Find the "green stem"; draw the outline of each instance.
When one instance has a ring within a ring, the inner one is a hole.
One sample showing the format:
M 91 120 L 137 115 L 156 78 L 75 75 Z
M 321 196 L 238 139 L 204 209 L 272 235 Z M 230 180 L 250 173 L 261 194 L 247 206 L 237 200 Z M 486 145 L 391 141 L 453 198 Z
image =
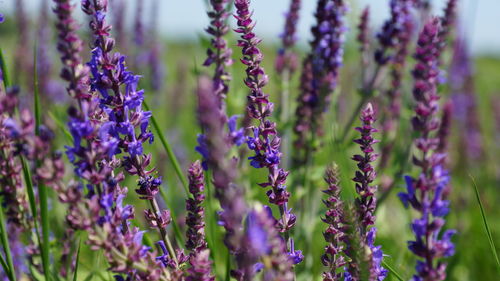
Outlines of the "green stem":
M 188 188 L 188 183 L 183 173 L 178 160 L 174 153 L 170 144 L 166 139 L 162 132 L 158 123 L 156 119 L 153 114 L 151 117 L 152 123 L 162 144 L 177 175 L 183 186 L 187 196 L 191 196 L 190 195 Z M 146 110 L 151 111 L 150 108 L 146 102 L 144 100 L 143 104 L 146 109 Z
M 13 281 L 17 280 L 16 279 L 13 262 L 9 243 L 7 236 L 3 207 L 1 203 L 0 205 L 0 237 L 5 253 L 6 258 L 6 262 L 8 266 L 9 269 L 7 273 L 9 277 L 9 280 Z

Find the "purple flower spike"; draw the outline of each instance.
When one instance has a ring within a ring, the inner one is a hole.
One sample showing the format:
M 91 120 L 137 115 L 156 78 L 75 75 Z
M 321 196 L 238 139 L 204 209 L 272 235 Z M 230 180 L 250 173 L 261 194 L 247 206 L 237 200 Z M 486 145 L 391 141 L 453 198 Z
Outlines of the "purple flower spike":
M 291 0 L 289 10 L 285 15 L 285 25 L 283 34 L 280 35 L 282 43 L 282 47 L 279 49 L 277 57 L 276 56 L 275 66 L 277 73 L 282 74 L 286 70 L 291 74 L 293 74 L 297 67 L 297 55 L 292 50 L 297 40 L 296 30 L 299 17 L 299 13 L 301 5 L 301 0 Z
M 398 194 L 405 206 L 409 205 L 421 214 L 420 218 L 413 220 L 411 227 L 416 239 L 408 242 L 408 248 L 417 256 L 421 258 L 417 263 L 416 272 L 412 280 L 444 280 L 446 276 L 446 264 L 439 259 L 453 255 L 454 251 L 454 246 L 450 240 L 455 231 L 451 230 L 441 231 L 445 222 L 444 217 L 449 212 L 449 203 L 445 198 L 448 191 L 449 175 L 443 167 L 447 156 L 445 151 L 440 151 L 439 145 L 446 141 L 439 138 L 439 127 L 442 131 L 441 136 L 445 138 L 444 128 L 438 117 L 439 103 L 439 96 L 437 92 L 438 76 L 438 68 L 441 51 L 440 49 L 441 39 L 440 23 L 438 19 L 434 18 L 426 24 L 419 37 L 415 57 L 417 61 L 413 73 L 415 83 L 413 94 L 416 101 L 415 116 L 412 121 L 413 128 L 420 135 L 414 142 L 416 147 L 420 152 L 413 157 L 413 164 L 421 169 L 421 174 L 417 178 L 407 177 L 407 192 Z
M 358 213 L 358 217 L 360 224 L 360 234 L 363 239 L 370 250 L 370 280 L 383 280 L 386 276 L 388 271 L 381 266 L 381 263 L 383 254 L 380 246 L 374 246 L 375 233 L 376 229 L 372 227 L 375 223 L 375 218 L 374 213 L 376 206 L 376 199 L 375 195 L 377 190 L 377 186 L 372 184 L 376 177 L 376 173 L 372 163 L 376 160 L 378 156 L 374 151 L 373 145 L 379 141 L 373 138 L 373 134 L 378 131 L 372 126 L 376 119 L 372 105 L 370 103 L 361 111 L 361 116 L 362 126 L 355 129 L 361 134 L 361 138 L 353 140 L 361 147 L 362 154 L 354 155 L 352 159 L 357 162 L 358 169 L 353 180 L 356 184 L 356 192 L 359 194 L 355 201 L 356 208 Z
M 219 225 L 222 225 L 226 230 L 224 242 L 231 254 L 234 254 L 237 264 L 238 280 L 249 280 L 254 273 L 254 266 L 255 262 L 253 254 L 245 248 L 246 242 L 243 230 L 243 219 L 247 213 L 247 206 L 244 200 L 243 194 L 243 190 L 234 183 L 237 176 L 237 170 L 233 168 L 234 162 L 229 159 L 229 150 L 232 144 L 229 135 L 224 131 L 225 123 L 225 117 L 218 106 L 218 97 L 214 95 L 213 84 L 209 78 L 202 76 L 198 82 L 198 115 L 199 121 L 205 133 L 204 141 L 205 145 L 207 158 L 206 159 L 208 168 L 212 170 L 213 182 L 215 189 L 215 197 L 219 200 L 222 210 L 219 214 Z
M 343 273 L 339 271 L 347 264 L 343 255 L 345 235 L 343 202 L 340 197 L 339 174 L 337 166 L 330 166 L 326 169 L 324 179 L 328 185 L 327 189 L 322 191 L 328 196 L 323 202 L 327 208 L 325 216 L 322 221 L 328 225 L 323 234 L 325 241 L 329 244 L 325 247 L 325 251 L 321 258 L 323 265 L 327 267 L 327 271 L 323 272 L 323 280 L 327 281 L 342 280 Z
M 188 172 L 189 186 L 189 190 L 192 196 L 193 197 L 186 200 L 186 205 L 187 213 L 186 220 L 187 230 L 186 235 L 187 237 L 186 248 L 194 253 L 196 253 L 208 247 L 205 238 L 205 211 L 202 205 L 205 199 L 204 190 L 204 181 L 203 170 L 199 161 L 195 161 L 190 167 Z
M 293 261 L 286 252 L 286 246 L 275 227 L 275 220 L 267 208 L 259 206 L 249 214 L 248 219 L 246 235 L 248 240 L 249 251 L 253 253 L 264 262 L 260 265 L 263 271 L 263 280 L 269 281 L 274 280 L 280 280 L 285 281 L 290 280 L 294 280 L 293 267 Z M 243 279 L 247 280 L 251 279 Z
M 313 35 L 313 39 L 310 44 L 311 50 L 308 56 L 304 59 L 301 81 L 301 95 L 297 98 L 298 105 L 296 111 L 297 118 L 294 127 L 296 138 L 294 145 L 296 149 L 294 160 L 296 166 L 305 164 L 311 152 L 315 149 L 312 137 L 323 136 L 323 119 L 326 111 L 328 111 L 332 95 L 337 85 L 339 74 L 343 61 L 343 45 L 345 38 L 345 33 L 347 29 L 344 22 L 344 18 L 347 11 L 347 5 L 341 0 L 319 0 L 317 6 L 315 15 L 317 23 L 311 30 Z
M 356 38 L 360 46 L 359 49 L 362 55 L 366 56 L 370 46 L 370 31 L 369 27 L 370 17 L 370 10 L 368 5 L 363 11 L 360 17 L 360 20 L 358 26 L 357 25 L 358 30 L 358 34 Z
M 357 170 L 353 180 L 356 184 L 356 191 L 359 195 L 356 202 L 362 227 L 362 234 L 366 233 L 369 226 L 372 226 L 375 222 L 375 218 L 373 214 L 376 206 L 376 201 L 375 194 L 378 187 L 372 184 L 376 177 L 376 173 L 374 168 L 371 163 L 377 159 L 378 154 L 374 153 L 373 145 L 379 141 L 373 138 L 373 133 L 378 131 L 372 126 L 375 121 L 375 113 L 370 102 L 361 113 L 362 126 L 355 129 L 362 135 L 359 139 L 354 140 L 360 147 L 362 154 L 354 155 L 352 159 L 357 162 L 358 172 Z
M 237 44 L 242 48 L 243 57 L 239 60 L 247 67 L 246 72 L 245 84 L 251 91 L 248 97 L 247 110 L 247 116 L 258 122 L 257 126 L 249 125 L 246 131 L 253 132 L 253 136 L 249 136 L 247 140 L 247 146 L 256 154 L 248 158 L 252 166 L 256 168 L 267 168 L 268 172 L 268 181 L 258 185 L 271 188 L 266 192 L 269 202 L 278 206 L 280 211 L 281 217 L 276 225 L 279 232 L 284 233 L 288 238 L 288 231 L 294 226 L 296 219 L 295 215 L 291 214 L 287 206 L 288 199 L 290 195 L 286 188 L 286 180 L 289 173 L 280 167 L 281 157 L 280 145 L 281 141 L 276 128 L 276 124 L 268 119 L 272 114 L 274 106 L 269 100 L 269 95 L 264 93 L 263 88 L 268 83 L 268 78 L 261 64 L 263 56 L 258 46 L 261 40 L 257 37 L 253 31 L 255 24 L 252 19 L 249 4 L 250 0 L 235 0 L 236 12 L 236 16 L 238 27 L 235 31 L 241 34 Z
M 205 31 L 213 37 L 211 40 L 211 46 L 207 51 L 207 58 L 204 63 L 205 66 L 215 65 L 215 69 L 213 79 L 214 92 L 219 98 L 219 102 L 220 108 L 224 108 L 224 101 L 229 90 L 228 82 L 230 81 L 231 77 L 229 73 L 225 69 L 226 66 L 230 66 L 232 63 L 231 54 L 232 56 L 232 51 L 224 37 L 229 32 L 229 27 L 227 24 L 227 19 L 229 15 L 227 8 L 229 1 L 227 0 L 210 0 L 212 10 L 208 12 L 208 16 L 210 19 L 210 25 Z

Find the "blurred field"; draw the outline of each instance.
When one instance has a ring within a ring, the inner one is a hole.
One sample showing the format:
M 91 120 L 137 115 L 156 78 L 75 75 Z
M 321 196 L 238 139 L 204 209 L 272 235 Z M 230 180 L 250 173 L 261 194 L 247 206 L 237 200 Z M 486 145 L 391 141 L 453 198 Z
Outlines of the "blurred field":
M 500 270 L 494 259 L 488 242 L 478 204 L 475 197 L 471 177 L 476 180 L 495 242 L 500 244 L 500 135 L 499 113 L 500 93 L 500 58 L 479 56 L 474 59 L 475 77 L 475 88 L 484 154 L 479 160 L 471 162 L 463 158 L 460 125 L 455 122 L 452 129 L 450 169 L 452 175 L 451 212 L 447 217 L 447 228 L 457 228 L 458 234 L 453 239 L 456 244 L 456 254 L 449 259 L 448 280 L 500 280 Z M 289 188 L 292 194 L 290 205 L 299 216 L 294 235 L 297 247 L 305 252 L 306 260 L 297 267 L 298 280 L 319 280 L 323 268 L 319 258 L 325 244 L 322 235 L 325 226 L 319 219 L 324 212 L 320 190 L 325 187 L 322 178 L 325 165 L 335 161 L 339 165 L 342 176 L 343 196 L 348 199 L 354 197 L 354 186 L 351 180 L 356 164 L 349 158 L 359 149 L 355 146 L 344 146 L 334 142 L 359 98 L 356 88 L 359 83 L 359 58 L 356 44 L 348 42 L 340 90 L 336 91 L 333 105 L 328 117 L 325 144 L 309 169 L 311 184 L 315 187 L 313 193 L 307 194 L 294 179 L 294 170 L 289 178 Z M 200 38 L 198 42 L 165 41 L 163 58 L 166 69 L 165 88 L 155 93 L 149 87 L 148 76 L 144 75 L 142 82 L 146 90 L 147 100 L 165 135 L 174 146 L 175 152 L 185 171 L 190 162 L 200 157 L 195 151 L 196 137 L 200 130 L 196 117 L 196 78 L 199 73 L 211 73 L 202 65 L 208 42 L 206 38 Z M 395 194 L 405 188 L 401 178 L 395 188 L 378 208 L 376 225 L 379 230 L 377 240 L 387 256 L 386 262 L 406 280 L 410 279 L 414 266 L 414 256 L 406 249 L 406 242 L 412 235 L 409 226 L 411 212 L 405 209 Z M 177 216 L 181 226 L 184 209 L 184 193 L 160 143 L 156 141 L 148 150 L 153 153 L 159 171 L 165 180 L 164 191 L 170 201 L 164 202 Z M 400 158 L 411 142 L 411 128 L 408 121 L 412 114 L 411 88 L 412 79 L 407 75 L 403 93 L 405 103 L 396 152 L 399 157 L 384 173 L 393 176 L 407 160 Z M 228 98 L 228 115 L 244 113 L 247 90 L 243 86 L 244 70 L 238 60 L 239 52 L 232 37 L 234 63 L 230 71 L 233 77 Z M 82 250 L 80 260 L 79 280 L 111 280 L 111 276 L 100 271 L 107 267 L 100 252 L 92 253 L 83 242 L 86 237 L 80 236 Z M 44 117 L 56 132 L 58 145 L 62 148 L 68 142 L 57 123 L 66 124 L 67 99 L 56 97 L 43 110 Z M 266 202 L 265 193 L 255 184 L 262 181 L 263 174 L 251 172 L 246 162 L 242 168 L 241 184 L 246 188 L 248 200 Z M 280 82 L 275 78 L 273 65 L 277 46 L 264 44 L 264 66 L 270 76 L 270 82 L 266 89 L 280 111 L 278 91 Z M 208 223 L 208 239 L 218 241 L 212 247 L 219 280 L 224 280 L 225 268 L 225 250 L 220 242 L 220 227 Z M 65 210 L 52 192 L 51 211 L 54 249 L 63 235 Z M 15 34 L 13 25 L 8 22 L 0 26 L 0 43 L 11 69 L 14 65 Z M 55 48 L 52 44 L 53 77 L 57 76 L 60 64 Z M 139 212 L 145 207 L 144 201 L 136 200 L 134 194 L 127 197 Z M 298 93 L 298 74 L 295 74 L 291 88 L 293 101 Z M 130 58 L 128 65 L 138 73 L 147 73 L 146 66 L 135 66 Z M 284 152 L 284 162 L 288 162 L 294 151 L 289 147 Z M 156 241 L 156 233 L 149 230 L 146 241 Z M 444 84 L 439 91 L 443 96 L 449 96 L 449 88 Z M 280 131 L 290 130 L 292 123 L 280 123 Z M 132 191 L 135 179 L 127 179 L 124 184 Z M 134 222 L 146 229 L 141 215 Z M 72 172 L 69 164 L 66 171 L 69 179 Z M 407 164 L 406 174 L 415 174 Z M 398 280 L 392 273 L 386 280 Z M 213 211 L 219 207 L 212 199 Z M 378 181 L 385 176 L 379 174 Z

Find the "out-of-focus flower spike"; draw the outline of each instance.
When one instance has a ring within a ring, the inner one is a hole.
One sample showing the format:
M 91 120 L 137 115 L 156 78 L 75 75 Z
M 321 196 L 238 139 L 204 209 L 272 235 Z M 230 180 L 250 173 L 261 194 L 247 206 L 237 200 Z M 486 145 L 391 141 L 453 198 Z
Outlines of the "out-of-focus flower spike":
M 343 202 L 340 197 L 341 188 L 339 184 L 339 173 L 337 165 L 327 167 L 325 173 L 324 180 L 328 185 L 327 189 L 322 191 L 328 196 L 323 202 L 327 209 L 325 216 L 322 221 L 328 225 L 326 229 L 323 233 L 324 239 L 328 243 L 322 256 L 321 260 L 324 266 L 328 268 L 323 273 L 323 280 L 328 281 L 341 280 L 343 275 L 342 270 L 347 263 L 344 257 L 345 228 L 344 223 L 345 223 Z
M 242 50 L 243 57 L 239 60 L 247 67 L 246 72 L 245 85 L 250 89 L 250 93 L 247 98 L 247 114 L 253 121 L 257 121 L 258 125 L 250 125 L 246 128 L 248 132 L 252 132 L 252 136 L 247 137 L 247 144 L 249 149 L 253 151 L 256 155 L 249 157 L 250 163 L 254 168 L 267 168 L 268 172 L 268 181 L 258 185 L 266 188 L 270 187 L 267 194 L 270 203 L 277 205 L 280 211 L 281 216 L 276 225 L 279 232 L 284 233 L 288 238 L 288 232 L 294 225 L 296 221 L 296 216 L 289 210 L 287 205 L 290 194 L 286 188 L 286 180 L 289 173 L 280 167 L 281 159 L 282 154 L 280 150 L 280 145 L 281 141 L 276 128 L 276 123 L 272 122 L 269 118 L 272 114 L 275 105 L 269 100 L 269 95 L 264 92 L 263 88 L 268 83 L 268 78 L 261 64 L 263 56 L 258 46 L 260 40 L 253 31 L 255 24 L 251 18 L 250 5 L 250 0 L 237 0 L 234 2 L 236 9 L 236 16 L 238 27 L 235 31 L 241 34 L 238 43 Z M 289 242 L 289 238 L 286 245 L 290 247 Z
M 365 59 L 369 50 L 370 44 L 370 30 L 369 26 L 370 20 L 370 10 L 369 6 L 366 6 L 363 10 L 357 27 L 358 29 L 357 39 L 359 46 L 359 48 L 360 52 L 363 57 L 363 65 L 367 65 L 367 62 L 364 61 L 368 59 L 367 58 Z
M 411 227 L 416 239 L 408 242 L 408 248 L 421 259 L 417 261 L 415 274 L 412 280 L 446 280 L 446 264 L 440 259 L 453 255 L 454 247 L 450 237 L 456 232 L 452 230 L 441 231 L 445 223 L 444 217 L 449 211 L 449 201 L 444 199 L 449 192 L 449 176 L 444 167 L 447 155 L 439 150 L 440 141 L 439 136 L 440 121 L 438 117 L 439 105 L 439 96 L 437 92 L 438 77 L 439 73 L 438 68 L 441 53 L 440 22 L 439 18 L 433 18 L 425 26 L 419 37 L 415 57 L 417 61 L 413 73 L 415 81 L 413 95 L 416 102 L 415 111 L 415 116 L 412 120 L 413 127 L 418 136 L 414 141 L 415 146 L 420 152 L 413 157 L 413 164 L 421 169 L 421 173 L 417 178 L 407 177 L 407 192 L 400 193 L 399 197 L 406 206 L 410 205 L 420 213 L 420 218 L 413 220 Z
M 225 116 L 218 107 L 219 98 L 214 94 L 213 82 L 210 78 L 203 76 L 198 79 L 198 87 L 197 91 L 198 99 L 198 119 L 205 133 L 205 140 L 207 166 L 211 169 L 213 177 L 213 184 L 215 188 L 215 197 L 219 200 L 222 210 L 219 214 L 219 224 L 223 226 L 226 230 L 224 242 L 231 254 L 235 256 L 237 267 L 233 275 L 237 275 L 239 280 L 249 280 L 254 273 L 254 269 L 255 259 L 252 253 L 245 248 L 246 243 L 243 228 L 243 219 L 247 214 L 248 208 L 243 196 L 243 190 L 234 183 L 237 176 L 237 171 L 233 167 L 234 164 L 228 155 L 231 144 L 229 137 L 224 131 L 225 123 Z M 246 273 L 247 279 L 243 279 Z
M 224 67 L 229 66 L 232 64 L 231 54 L 232 56 L 232 51 L 224 37 L 229 32 L 229 27 L 227 24 L 227 20 L 229 16 L 228 8 L 229 0 L 210 0 L 211 10 L 207 13 L 210 20 L 210 24 L 205 31 L 212 36 L 211 43 L 211 47 L 207 51 L 207 57 L 204 63 L 204 66 L 209 66 L 213 64 L 215 67 L 213 78 L 214 93 L 219 97 L 219 107 L 224 109 L 224 101 L 229 90 L 229 86 L 228 84 L 231 79 L 230 75 Z
M 257 206 L 249 215 L 247 219 L 247 229 L 246 234 L 249 246 L 249 250 L 257 256 L 262 261 L 263 280 L 268 281 L 278 280 L 289 281 L 294 280 L 293 267 L 293 262 L 286 252 L 286 246 L 283 240 L 280 236 L 275 226 L 275 220 L 267 207 Z M 251 279 L 243 279 L 247 280 Z
M 277 73 L 282 74 L 285 69 L 289 72 L 289 75 L 294 73 L 297 67 L 297 57 L 296 53 L 292 50 L 297 40 L 297 34 L 296 34 L 299 17 L 299 13 L 301 5 L 301 0 L 290 0 L 290 5 L 288 10 L 285 15 L 285 21 L 284 32 L 280 36 L 282 45 L 278 52 L 275 63 L 275 66 Z
M 374 246 L 376 228 L 372 227 L 375 223 L 375 218 L 374 213 L 376 206 L 376 196 L 377 186 L 372 184 L 376 177 L 376 173 L 372 163 L 376 160 L 378 156 L 375 152 L 373 145 L 379 141 L 372 136 L 377 130 L 372 126 L 376 119 L 374 110 L 372 104 L 369 103 L 361 112 L 361 116 L 362 126 L 355 128 L 361 135 L 360 139 L 355 139 L 354 142 L 359 144 L 362 154 L 354 155 L 353 160 L 357 162 L 358 171 L 356 171 L 353 181 L 356 182 L 356 191 L 359 195 L 355 200 L 355 204 L 358 214 L 358 219 L 360 223 L 360 234 L 367 246 L 369 250 L 368 256 L 370 261 L 370 280 L 383 280 L 387 275 L 388 271 L 381 266 L 382 258 L 383 254 L 380 246 Z

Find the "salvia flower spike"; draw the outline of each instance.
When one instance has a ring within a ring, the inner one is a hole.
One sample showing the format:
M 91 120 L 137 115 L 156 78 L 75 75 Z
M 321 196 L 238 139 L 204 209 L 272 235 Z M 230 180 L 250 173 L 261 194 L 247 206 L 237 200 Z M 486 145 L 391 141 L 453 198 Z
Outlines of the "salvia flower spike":
M 297 99 L 298 105 L 296 111 L 297 118 L 295 122 L 294 129 L 296 136 L 294 143 L 296 149 L 295 162 L 295 166 L 305 164 L 313 151 L 315 145 L 314 141 L 317 136 L 323 135 L 323 119 L 326 111 L 328 111 L 333 92 L 337 86 L 340 71 L 343 61 L 343 45 L 347 29 L 345 25 L 344 18 L 348 8 L 344 1 L 340 0 L 320 0 L 318 2 L 315 15 L 316 19 L 316 24 L 311 30 L 313 35 L 313 39 L 310 44 L 311 50 L 308 56 L 304 59 L 301 82 L 301 93 Z
M 335 164 L 326 169 L 324 178 L 329 187 L 323 191 L 328 197 L 323 202 L 327 208 L 325 215 L 325 217 L 321 220 L 328 225 L 326 229 L 323 233 L 324 239 L 328 243 L 321 258 L 322 263 L 328 269 L 323 272 L 323 280 L 328 281 L 341 280 L 343 275 L 341 271 L 347 263 L 344 257 L 345 226 L 344 225 L 344 208 L 342 200 L 340 197 L 340 191 L 341 191 L 338 168 Z
M 414 254 L 420 258 L 417 262 L 415 275 L 412 280 L 446 280 L 446 264 L 440 259 L 454 255 L 454 246 L 451 240 L 454 230 L 441 231 L 445 223 L 444 217 L 449 211 L 449 202 L 444 198 L 449 192 L 449 175 L 444 166 L 447 152 L 439 152 L 440 143 L 438 133 L 440 126 L 440 121 L 438 116 L 439 106 L 439 97 L 437 90 L 439 71 L 438 67 L 441 52 L 440 45 L 440 21 L 434 17 L 425 26 L 419 37 L 415 57 L 417 61 L 413 73 L 415 81 L 413 95 L 416 102 L 415 115 L 412 120 L 414 131 L 420 135 L 413 141 L 419 153 L 413 156 L 413 164 L 421 169 L 421 174 L 416 178 L 406 177 L 407 191 L 398 195 L 406 207 L 410 206 L 420 213 L 420 218 L 412 220 L 411 227 L 416 239 L 408 242 L 408 247 Z
M 232 51 L 224 37 L 229 32 L 229 27 L 227 24 L 227 19 L 229 16 L 227 9 L 229 2 L 228 0 L 210 0 L 210 4 L 213 9 L 207 13 L 210 20 L 210 25 L 205 31 L 212 36 L 211 41 L 211 47 L 207 49 L 207 58 L 204 63 L 205 66 L 215 65 L 215 69 L 213 77 L 214 89 L 215 94 L 219 97 L 220 108 L 224 108 L 224 101 L 229 90 L 229 86 L 228 84 L 231 77 L 227 70 L 225 68 L 233 63 L 231 57 Z
M 218 97 L 214 95 L 213 84 L 209 77 L 201 76 L 198 81 L 198 87 L 197 91 L 198 99 L 198 117 L 201 125 L 205 132 L 205 143 L 207 166 L 211 169 L 213 177 L 213 184 L 215 188 L 215 196 L 219 201 L 222 209 L 219 213 L 219 225 L 222 225 L 226 231 L 224 239 L 224 243 L 236 260 L 238 269 L 233 270 L 233 275 L 239 280 L 250 280 L 254 274 L 254 266 L 255 260 L 254 255 L 245 248 L 246 243 L 243 228 L 243 219 L 247 214 L 248 208 L 244 199 L 243 189 L 236 185 L 237 171 L 232 167 L 235 163 L 229 157 L 229 150 L 231 146 L 231 141 L 224 130 L 225 120 L 225 116 L 218 107 Z
M 252 19 L 248 0 L 235 0 L 236 12 L 235 18 L 237 19 L 238 27 L 235 31 L 241 34 L 241 38 L 237 43 L 242 49 L 243 58 L 239 59 L 246 67 L 246 73 L 245 84 L 251 91 L 248 97 L 247 115 L 259 124 L 255 126 L 251 125 L 246 129 L 254 135 L 247 138 L 247 142 L 248 148 L 256 154 L 248 158 L 254 168 L 267 168 L 268 172 L 268 181 L 259 185 L 263 187 L 270 187 L 271 189 L 267 191 L 269 202 L 279 207 L 281 216 L 276 225 L 279 231 L 283 233 L 288 237 L 288 232 L 294 225 L 296 221 L 296 217 L 287 206 L 290 194 L 286 188 L 286 179 L 289 173 L 280 167 L 281 159 L 282 154 L 280 150 L 280 139 L 276 128 L 276 124 L 269 119 L 273 111 L 274 107 L 273 103 L 269 101 L 269 95 L 264 93 L 263 88 L 268 83 L 268 78 L 261 64 L 263 56 L 258 46 L 261 40 L 257 37 L 253 31 L 255 24 Z M 288 248 L 290 251 L 290 239 L 287 239 Z
M 377 186 L 372 183 L 376 178 L 376 173 L 372 163 L 376 160 L 378 156 L 375 152 L 373 145 L 378 142 L 373 135 L 377 130 L 372 126 L 376 119 L 374 110 L 372 104 L 368 103 L 361 113 L 362 126 L 355 128 L 362 136 L 358 139 L 353 140 L 360 146 L 362 154 L 353 155 L 353 160 L 357 162 L 358 169 L 353 180 L 356 184 L 356 192 L 359 194 L 355 201 L 355 205 L 358 213 L 358 218 L 360 222 L 360 233 L 363 239 L 370 250 L 371 257 L 370 270 L 370 275 L 372 280 L 383 280 L 387 275 L 388 271 L 381 266 L 382 258 L 382 252 L 380 246 L 374 246 L 376 228 L 372 226 L 376 223 L 374 213 L 376 206 L 376 196 Z

